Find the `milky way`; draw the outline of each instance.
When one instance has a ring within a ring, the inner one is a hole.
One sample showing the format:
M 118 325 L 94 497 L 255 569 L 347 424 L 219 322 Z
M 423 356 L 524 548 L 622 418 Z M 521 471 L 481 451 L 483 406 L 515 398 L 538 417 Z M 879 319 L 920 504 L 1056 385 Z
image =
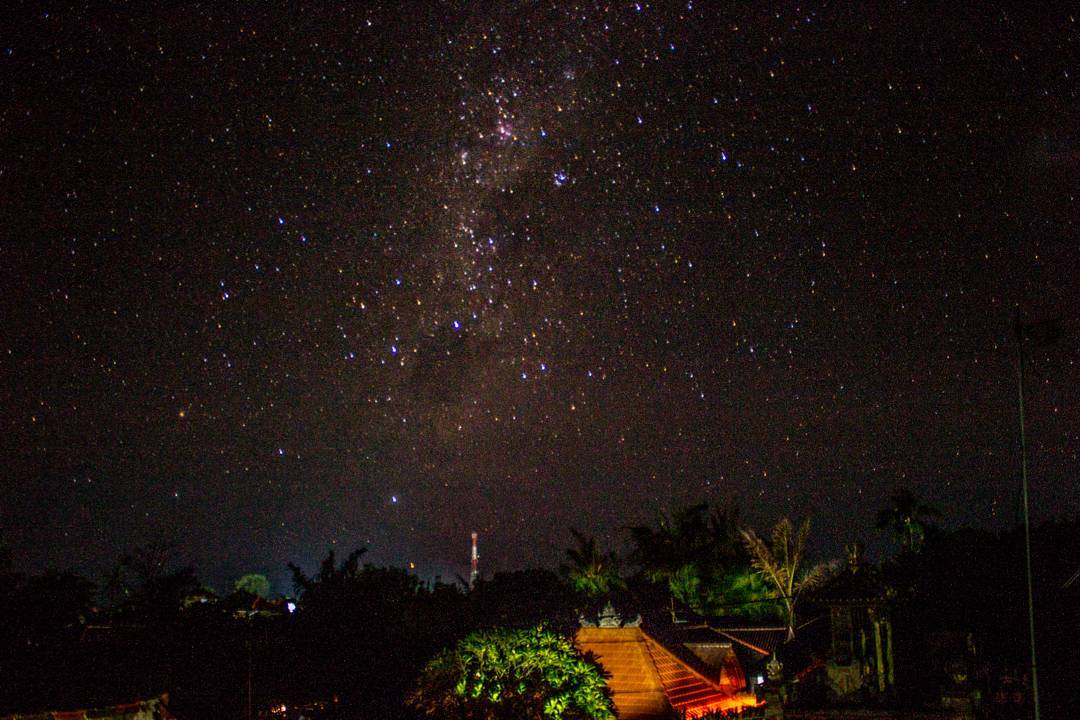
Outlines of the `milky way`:
M 148 8 L 20 7 L 0 57 L 4 142 L 0 189 L 7 239 L 0 248 L 5 316 L 0 377 L 10 497 L 0 508 L 4 536 L 22 566 L 104 567 L 145 539 L 165 533 L 206 576 L 219 583 L 251 569 L 282 579 L 286 560 L 310 565 L 329 548 L 369 547 L 373 559 L 446 575 L 465 570 L 469 530 L 479 530 L 486 570 L 553 563 L 574 526 L 618 548 L 624 525 L 650 520 L 658 510 L 703 500 L 738 503 L 747 522 L 764 525 L 784 513 L 817 518 L 817 552 L 828 554 L 855 535 L 873 541 L 872 514 L 897 487 L 908 486 L 959 522 L 1001 528 L 1016 520 L 1015 351 L 1010 326 L 1017 303 L 1028 319 L 1062 318 L 1065 336 L 1029 357 L 1033 500 L 1039 518 L 1080 506 L 1076 202 L 1076 23 L 1065 7 L 1020 11 L 1010 7 L 881 9 L 813 3 L 534 3 L 351 4 L 333 9 L 195 4 L 179 15 Z

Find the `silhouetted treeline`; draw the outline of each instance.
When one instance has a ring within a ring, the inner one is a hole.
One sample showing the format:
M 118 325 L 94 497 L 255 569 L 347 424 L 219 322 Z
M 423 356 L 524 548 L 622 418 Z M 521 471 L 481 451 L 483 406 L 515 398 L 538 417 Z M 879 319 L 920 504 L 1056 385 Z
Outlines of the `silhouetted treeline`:
M 332 701 L 339 717 L 406 718 L 403 702 L 426 660 L 474 630 L 497 626 L 526 626 L 540 622 L 567 632 L 576 627 L 579 610 L 593 610 L 613 594 L 623 612 L 654 610 L 700 601 L 700 612 L 740 605 L 723 601 L 724 588 L 750 566 L 748 557 L 732 539 L 736 530 L 727 518 L 689 509 L 652 532 L 636 529 L 640 542 L 626 568 L 580 533 L 561 574 L 541 569 L 498 574 L 469 591 L 460 584 L 424 583 L 405 570 L 364 564 L 362 550 L 341 559 L 330 553 L 318 569 L 292 568 L 294 585 L 288 601 L 264 599 L 241 589 L 221 597 L 200 584 L 192 568 L 172 567 L 160 548 L 145 549 L 121 561 L 114 572 L 95 582 L 68 572 L 51 571 L 28 577 L 0 568 L 0 713 L 101 706 L 170 693 L 172 710 L 181 718 L 239 718 L 245 715 L 249 680 L 256 712 L 282 702 Z M 901 685 L 914 696 L 932 697 L 945 679 L 935 657 L 935 636 L 960 634 L 975 648 L 977 681 L 1008 671 L 1023 677 L 1028 661 L 1022 530 L 996 534 L 968 529 L 945 530 L 928 523 L 880 568 L 894 590 L 893 613 Z M 1080 648 L 1075 636 L 1080 624 L 1080 521 L 1046 523 L 1033 531 L 1040 672 L 1045 718 L 1064 717 L 1079 704 Z M 675 544 L 684 557 L 661 558 L 664 544 L 677 540 L 679 521 L 696 536 L 698 545 Z
M 1026 684 L 1030 662 L 1023 528 L 1000 534 L 966 528 L 948 531 L 930 525 L 920 553 L 903 552 L 883 566 L 896 595 L 892 611 L 898 639 L 898 668 L 904 672 L 904 685 L 925 690 L 944 680 L 934 661 L 935 639 L 947 634 L 969 635 L 975 652 L 976 684 L 988 674 L 992 683 L 1007 674 Z M 1076 643 L 1080 622 L 1080 581 L 1075 576 L 1080 567 L 1080 517 L 1069 522 L 1048 522 L 1032 530 L 1033 582 L 1035 606 L 1037 659 L 1044 718 L 1074 718 L 1080 703 L 1080 644 Z

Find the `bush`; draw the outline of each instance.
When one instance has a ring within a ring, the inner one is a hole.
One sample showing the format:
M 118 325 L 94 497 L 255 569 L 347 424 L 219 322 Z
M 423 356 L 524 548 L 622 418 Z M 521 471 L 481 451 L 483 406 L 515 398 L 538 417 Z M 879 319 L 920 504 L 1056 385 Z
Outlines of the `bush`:
M 409 704 L 427 717 L 457 720 L 614 720 L 615 714 L 603 672 L 593 659 L 579 653 L 570 639 L 539 626 L 522 630 L 497 629 L 473 633 L 458 643 L 455 648 L 441 652 L 424 669 Z

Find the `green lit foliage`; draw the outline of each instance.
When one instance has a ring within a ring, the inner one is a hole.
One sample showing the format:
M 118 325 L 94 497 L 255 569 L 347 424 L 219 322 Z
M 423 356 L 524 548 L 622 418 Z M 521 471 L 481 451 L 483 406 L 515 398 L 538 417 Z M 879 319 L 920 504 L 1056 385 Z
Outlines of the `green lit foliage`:
M 802 593 L 820 585 L 828 576 L 827 565 L 817 565 L 804 572 L 806 542 L 810 527 L 810 519 L 806 519 L 796 531 L 788 518 L 784 517 L 773 527 L 770 546 L 752 530 L 743 530 L 742 533 L 746 547 L 752 558 L 752 566 L 773 589 L 776 597 L 782 603 L 788 630 L 788 640 L 793 639 L 796 620 L 795 612 L 797 603 Z
M 526 629 L 495 629 L 473 633 L 462 640 L 452 649 L 443 651 L 426 665 L 408 704 L 426 717 L 448 720 L 614 720 L 615 716 L 610 694 L 602 671 L 592 659 L 579 653 L 570 639 L 540 626 Z
M 270 592 L 270 583 L 267 577 L 261 574 L 250 573 L 242 576 L 235 583 L 234 587 L 237 592 L 245 592 L 263 599 L 269 598 Z
M 674 598 L 696 612 L 712 617 L 740 617 L 759 621 L 778 620 L 784 617 L 783 607 L 771 586 L 755 571 L 748 566 L 736 567 L 725 573 L 700 573 L 695 564 L 688 564 L 671 574 L 667 580 L 668 587 Z
M 643 577 L 652 583 L 665 584 L 672 597 L 697 612 L 709 613 L 726 602 L 722 592 L 723 578 L 730 572 L 746 564 L 747 559 L 738 541 L 737 523 L 738 509 L 726 510 L 703 503 L 673 511 L 670 515 L 660 514 L 656 527 L 638 526 L 629 528 L 634 547 L 630 558 L 640 569 Z
M 613 591 L 625 588 L 625 583 L 619 573 L 618 559 L 613 553 L 605 554 L 600 551 L 594 537 L 587 537 L 574 529 L 570 529 L 577 546 L 566 549 L 566 561 L 560 568 L 561 575 L 575 592 L 591 597 L 603 596 Z
M 703 609 L 709 602 L 708 592 L 702 590 L 702 570 L 697 563 L 686 563 L 666 575 L 667 585 L 673 597 L 682 603 L 697 610 Z
M 777 600 L 772 589 L 759 573 L 748 568 L 735 570 L 722 577 L 715 593 L 717 600 L 709 609 L 710 615 L 740 617 L 760 621 L 777 620 L 784 617 L 782 604 Z

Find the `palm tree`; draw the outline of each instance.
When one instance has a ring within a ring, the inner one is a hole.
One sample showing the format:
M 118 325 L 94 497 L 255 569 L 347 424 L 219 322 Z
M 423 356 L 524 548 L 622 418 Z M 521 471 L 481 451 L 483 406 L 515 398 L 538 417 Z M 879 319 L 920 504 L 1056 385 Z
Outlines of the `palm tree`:
M 942 517 L 942 513 L 936 507 L 922 503 L 909 489 L 902 489 L 891 496 L 891 506 L 878 511 L 876 529 L 892 529 L 901 546 L 902 552 L 920 553 L 927 526 L 934 520 Z
M 605 554 L 601 552 L 594 537 L 586 536 L 575 529 L 570 528 L 577 545 L 566 550 L 567 562 L 561 565 L 560 572 L 574 590 L 591 597 L 595 597 L 606 594 L 614 590 L 624 588 L 625 584 L 618 571 L 618 559 L 613 553 Z
M 746 562 L 738 536 L 738 509 L 733 506 L 729 509 L 703 503 L 658 515 L 657 527 L 635 526 L 628 528 L 634 547 L 630 557 L 646 579 L 653 583 L 666 584 L 673 601 L 678 600 L 696 612 L 709 612 L 724 600 L 719 595 L 723 579 L 727 572 Z
M 800 575 L 800 567 L 804 562 L 806 542 L 810 527 L 809 517 L 804 521 L 796 533 L 790 520 L 785 516 L 772 528 L 770 547 L 753 530 L 747 529 L 741 531 L 745 545 L 752 558 L 751 565 L 775 590 L 776 598 L 782 603 L 788 628 L 787 641 L 795 637 L 796 605 L 802 593 L 821 584 L 827 578 L 827 565 L 817 565 Z
M 287 564 L 292 574 L 294 591 L 302 603 L 311 601 L 322 595 L 335 595 L 359 577 L 361 570 L 360 559 L 366 552 L 366 548 L 359 548 L 352 551 L 339 566 L 336 562 L 335 552 L 331 549 L 321 563 L 318 573 L 310 578 L 299 567 L 292 563 Z
M 698 573 L 712 574 L 727 568 L 739 559 L 739 549 L 737 539 L 737 507 L 729 511 L 702 503 L 694 506 L 674 510 L 670 515 L 660 514 L 655 528 L 648 526 L 635 526 L 628 528 L 634 547 L 631 558 L 641 569 L 644 576 L 652 582 L 666 581 L 688 572 L 688 566 L 694 566 Z

